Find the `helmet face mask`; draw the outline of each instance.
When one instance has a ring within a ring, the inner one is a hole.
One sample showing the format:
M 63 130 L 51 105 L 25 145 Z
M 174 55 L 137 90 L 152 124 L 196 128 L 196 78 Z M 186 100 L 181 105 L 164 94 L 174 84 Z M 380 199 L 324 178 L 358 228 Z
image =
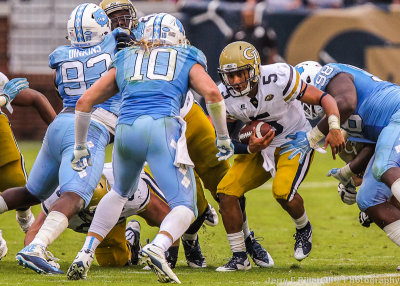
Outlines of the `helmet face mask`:
M 111 26 L 112 30 L 118 27 L 125 28 L 131 30 L 137 27 L 138 23 L 137 13 L 134 6 L 130 0 L 103 0 L 99 5 L 105 12 L 111 21 Z
M 246 42 L 240 41 L 229 44 L 225 47 L 221 53 L 219 61 L 219 67 L 218 71 L 222 81 L 231 96 L 236 97 L 248 95 L 253 89 L 257 87 L 260 75 L 260 58 L 258 53 L 254 46 Z
M 139 21 L 145 23 L 142 39 L 150 42 L 163 44 L 168 45 L 184 45 L 188 44 L 186 37 L 184 28 L 181 22 L 175 17 L 169 14 L 163 13 L 159 13 L 144 17 L 142 17 Z
M 110 21 L 104 11 L 98 6 L 94 4 L 89 4 L 85 3 L 78 6 L 73 10 L 70 16 L 67 24 L 68 40 L 70 40 L 72 46 L 81 47 L 90 47 L 98 44 L 103 41 L 105 36 L 111 32 L 110 25 Z

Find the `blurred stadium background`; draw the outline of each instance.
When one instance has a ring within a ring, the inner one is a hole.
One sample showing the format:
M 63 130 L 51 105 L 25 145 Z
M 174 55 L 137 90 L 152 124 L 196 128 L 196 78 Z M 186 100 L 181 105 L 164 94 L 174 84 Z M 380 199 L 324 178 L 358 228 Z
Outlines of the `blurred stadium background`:
M 400 26 L 400 4 L 385 4 L 362 0 L 268 0 L 258 1 L 254 0 L 216 1 L 169 1 L 164 1 L 132 1 L 138 11 L 138 16 L 158 12 L 166 12 L 174 14 L 184 23 L 188 38 L 192 44 L 199 48 L 206 54 L 208 61 L 208 70 L 213 79 L 218 81 L 217 69 L 219 53 L 241 24 L 241 12 L 253 2 L 255 6 L 255 18 L 257 22 L 272 29 L 276 35 L 276 46 L 280 61 L 286 61 L 293 65 L 305 60 L 315 60 L 325 63 L 336 61 L 361 67 L 384 79 L 400 83 L 400 34 L 397 30 Z M 27 77 L 31 87 L 40 91 L 46 95 L 57 111 L 61 110 L 61 102 L 58 98 L 53 86 L 52 71 L 48 66 L 48 56 L 57 46 L 67 44 L 66 35 L 66 25 L 69 14 L 76 5 L 90 1 L 80 0 L 0 0 L 0 70 L 10 78 L 17 77 Z M 46 127 L 34 110 L 15 107 L 15 111 L 9 117 L 17 140 L 42 140 Z M 392 1 L 371 1 L 392 3 L 400 0 Z

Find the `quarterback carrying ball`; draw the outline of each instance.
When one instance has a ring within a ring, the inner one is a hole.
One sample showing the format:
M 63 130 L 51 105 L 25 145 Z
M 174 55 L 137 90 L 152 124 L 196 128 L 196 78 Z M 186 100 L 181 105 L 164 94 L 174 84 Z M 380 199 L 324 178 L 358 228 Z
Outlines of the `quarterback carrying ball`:
M 312 228 L 305 211 L 302 198 L 296 191 L 307 174 L 318 142 L 311 141 L 317 131 L 312 128 L 305 117 L 300 101 L 322 106 L 326 115 L 330 120 L 330 129 L 325 142 L 325 147 L 329 144 L 335 154 L 344 147 L 344 139 L 340 131 L 339 120 L 339 113 L 336 102 L 329 94 L 325 93 L 302 81 L 298 72 L 290 65 L 283 63 L 261 66 L 259 54 L 252 44 L 240 41 L 227 45 L 221 53 L 219 61 L 220 65 L 219 71 L 222 81 L 219 87 L 225 101 L 228 119 L 232 122 L 239 120 L 245 123 L 257 120 L 267 122 L 275 131 L 271 130 L 261 138 L 257 138 L 254 130 L 248 144 L 235 142 L 235 153 L 239 154 L 235 159 L 232 167 L 219 184 L 217 192 L 220 200 L 220 210 L 233 255 L 231 259 L 226 265 L 219 267 L 216 271 L 224 271 L 247 270 L 250 266 L 245 250 L 245 245 L 241 228 L 242 216 L 237 199 L 249 190 L 257 188 L 273 177 L 272 191 L 274 197 L 293 219 L 296 228 L 294 252 L 295 258 L 300 261 L 308 256 L 311 250 Z M 311 148 L 300 151 L 293 155 L 281 154 L 281 146 L 302 134 L 310 138 Z M 300 158 L 297 160 L 289 160 L 296 157 Z

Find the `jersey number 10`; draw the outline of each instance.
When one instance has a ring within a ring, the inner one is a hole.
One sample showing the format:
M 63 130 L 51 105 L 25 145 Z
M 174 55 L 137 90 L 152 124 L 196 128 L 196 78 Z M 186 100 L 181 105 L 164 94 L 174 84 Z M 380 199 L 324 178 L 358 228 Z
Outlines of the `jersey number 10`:
M 159 48 L 151 50 L 150 55 L 149 54 L 147 69 L 146 73 L 146 77 L 151 80 L 159 80 L 172 81 L 174 77 L 175 69 L 177 58 L 177 54 L 178 54 L 177 50 L 172 49 L 168 48 Z M 134 74 L 130 78 L 131 81 L 138 81 L 143 80 L 143 76 L 141 73 L 141 71 L 144 59 L 145 50 L 136 51 L 137 55 L 134 70 Z M 169 53 L 168 63 L 167 70 L 166 74 L 159 74 L 155 72 L 157 60 L 159 53 Z

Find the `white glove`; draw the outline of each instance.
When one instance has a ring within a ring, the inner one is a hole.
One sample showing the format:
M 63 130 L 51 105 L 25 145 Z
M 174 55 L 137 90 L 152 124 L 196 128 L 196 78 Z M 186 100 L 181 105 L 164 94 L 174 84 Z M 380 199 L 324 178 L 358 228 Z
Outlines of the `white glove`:
M 338 180 L 341 183 L 345 186 L 347 186 L 349 183 L 355 186 L 355 184 L 352 178 L 353 175 L 355 175 L 351 170 L 348 164 L 347 165 L 341 168 L 334 168 L 328 171 L 327 175 L 325 175 L 329 177 L 331 176 Z
M 356 198 L 357 194 L 356 187 L 353 185 L 349 184 L 345 186 L 341 183 L 339 183 L 338 188 L 338 193 L 344 203 L 350 205 L 354 204 L 356 202 Z
M 217 138 L 216 142 L 216 146 L 220 152 L 217 154 L 216 155 L 219 161 L 226 160 L 230 158 L 234 153 L 234 146 L 230 138 Z
M 87 168 L 87 167 L 92 165 L 90 152 L 85 146 L 81 146 L 79 145 L 74 147 L 74 152 L 73 157 L 71 161 L 71 166 L 74 170 L 79 172 L 82 171 Z

